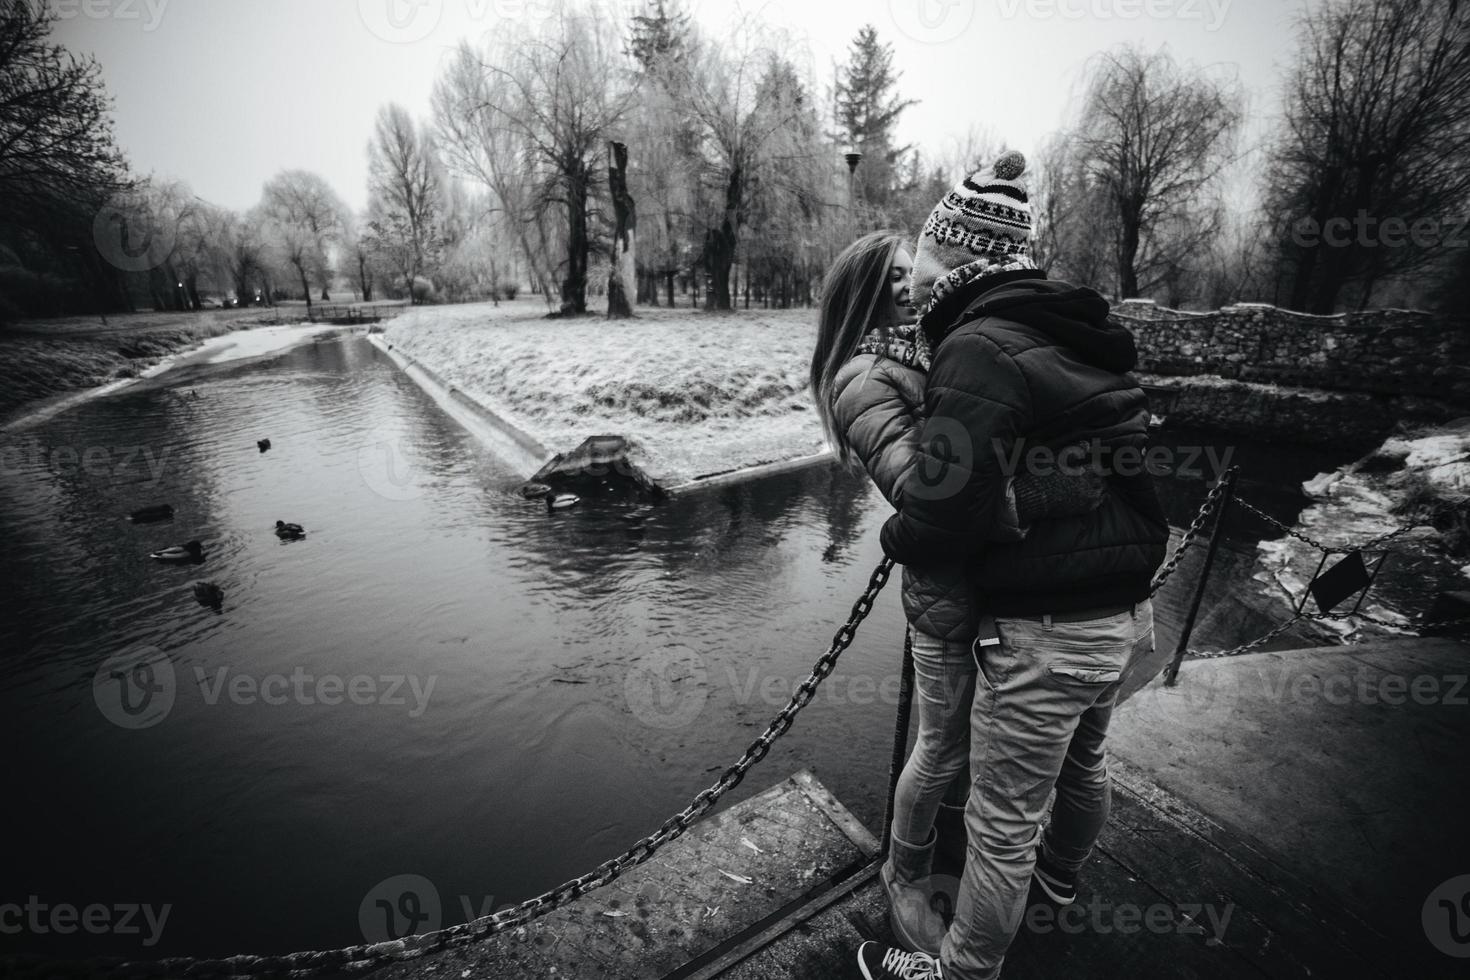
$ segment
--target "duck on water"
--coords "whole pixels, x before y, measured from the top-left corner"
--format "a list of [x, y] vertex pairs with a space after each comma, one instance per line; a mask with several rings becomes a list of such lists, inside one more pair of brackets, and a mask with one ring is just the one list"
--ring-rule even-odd
[[204, 556], [201, 542], [193, 540], [181, 545], [172, 546], [161, 550], [150, 553], [149, 558], [160, 562], [180, 564], [185, 563], [202, 563]]

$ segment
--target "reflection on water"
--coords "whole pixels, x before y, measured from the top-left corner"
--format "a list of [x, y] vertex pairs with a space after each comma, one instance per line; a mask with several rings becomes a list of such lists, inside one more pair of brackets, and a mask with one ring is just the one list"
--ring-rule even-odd
[[[138, 936], [0, 936], [0, 951], [264, 953], [362, 942], [358, 908], [375, 884], [395, 874], [422, 874], [438, 888], [445, 925], [523, 898], [597, 865], [679, 809], [757, 735], [830, 641], [880, 556], [876, 536], [887, 509], [863, 477], [827, 467], [658, 504], [614, 494], [553, 515], [516, 495], [518, 476], [488, 455], [362, 339], [303, 346], [266, 363], [218, 370], [190, 381], [199, 398], [163, 387], [90, 402], [9, 440], [0, 472], [2, 563], [13, 595], [0, 638], [6, 668], [0, 710], [11, 729], [7, 853], [0, 902], [171, 906], [160, 944], [144, 949]], [[879, 824], [903, 627], [895, 578], [852, 647], [790, 733], [730, 799], [739, 799], [807, 766], [871, 827]], [[1230, 541], [1195, 643], [1223, 642], [1240, 631], [1227, 602], [1249, 563], [1250, 539]], [[1204, 493], [1201, 481], [1162, 481], [1172, 522], [1185, 524]], [[151, 686], [166, 707], [157, 723], [138, 728], [119, 699]], [[203, 566], [159, 566], [147, 553], [197, 537], [206, 550]], [[1263, 472], [1279, 487], [1312, 475], [1317, 464], [1296, 456]], [[1250, 485], [1253, 498], [1289, 517], [1301, 501], [1264, 484]], [[162, 501], [176, 508], [171, 523], [130, 525], [125, 514]], [[205, 578], [224, 590], [218, 612], [195, 601], [190, 584]], [[1161, 643], [1167, 642], [1183, 588], [1160, 599]], [[278, 541], [274, 521], [302, 523], [304, 541]]]

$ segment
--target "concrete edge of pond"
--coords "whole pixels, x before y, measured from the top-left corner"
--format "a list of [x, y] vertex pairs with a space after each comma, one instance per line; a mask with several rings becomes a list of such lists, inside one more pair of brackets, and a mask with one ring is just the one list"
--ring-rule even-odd
[[523, 478], [529, 478], [556, 455], [534, 437], [445, 380], [442, 376], [416, 359], [392, 346], [379, 334], [370, 333], [367, 340], [384, 354], [411, 380], [427, 393], [444, 412], [467, 429], [487, 447], [510, 462]]
[[[526, 479], [537, 479], [560, 459], [573, 459], [588, 441], [561, 454], [551, 450], [541, 441], [446, 379], [420, 360], [394, 347], [379, 334], [368, 334], [368, 340], [437, 402], [445, 412], [465, 426], [490, 449], [508, 458]], [[830, 450], [731, 470], [700, 475], [672, 484], [650, 474], [625, 458], [617, 460], [617, 466], [634, 471], [635, 482], [655, 492], [672, 496], [795, 471], [830, 462], [834, 457]]]

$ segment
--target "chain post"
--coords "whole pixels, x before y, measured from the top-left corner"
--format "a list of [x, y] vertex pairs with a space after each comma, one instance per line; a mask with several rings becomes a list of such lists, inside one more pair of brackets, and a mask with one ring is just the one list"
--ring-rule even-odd
[[879, 855], [885, 858], [890, 848], [892, 824], [894, 818], [897, 784], [905, 761], [915, 676], [915, 668], [913, 656], [913, 626], [906, 630], [902, 661], [901, 678], [888, 786]]
[[1203, 597], [1207, 582], [1219, 545], [1224, 524], [1234, 492], [1239, 467], [1231, 466], [1220, 482], [1221, 493], [1215, 520], [1212, 526], [1202, 569], [1197, 580], [1189, 609], [1179, 637], [1173, 657], [1165, 673], [1165, 686], [1172, 687], [1177, 684], [1178, 675]]

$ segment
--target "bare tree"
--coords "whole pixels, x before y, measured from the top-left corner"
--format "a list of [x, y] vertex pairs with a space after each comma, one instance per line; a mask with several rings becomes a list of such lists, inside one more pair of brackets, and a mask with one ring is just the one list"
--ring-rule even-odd
[[373, 138], [368, 145], [369, 167], [369, 200], [366, 245], [404, 280], [405, 289], [413, 303], [415, 280], [427, 272], [441, 245], [440, 218], [441, 194], [439, 172], [432, 135], [416, 126], [406, 110], [393, 102], [379, 109]]
[[609, 318], [625, 318], [633, 315], [633, 303], [636, 298], [636, 262], [635, 253], [636, 209], [634, 200], [628, 189], [628, 157], [626, 144], [609, 141], [609, 184], [615, 219], [609, 257], [610, 267], [607, 289]]
[[516, 90], [505, 73], [486, 71], [483, 58], [466, 44], [459, 45], [432, 93], [435, 119], [440, 135], [439, 146], [450, 169], [484, 185], [494, 197], [494, 210], [503, 216], [536, 287], [550, 303], [554, 275], [545, 250], [539, 243], [545, 239], [532, 147], [505, 118], [504, 108], [513, 102]]
[[[796, 97], [761, 100], [776, 90], [765, 83], [773, 71], [780, 73], [787, 42], [759, 21], [746, 17], [722, 42], [699, 41], [687, 60], [686, 90], [690, 109], [700, 125], [707, 181], [713, 184], [703, 248], [704, 263], [712, 282], [706, 305], [714, 309], [731, 309], [731, 273], [742, 228], [747, 223], [752, 176], [771, 155], [784, 155], [775, 148], [810, 111], [810, 102]], [[788, 147], [802, 142], [788, 139]]]
[[1439, 262], [1448, 243], [1444, 224], [1470, 205], [1470, 4], [1461, 0], [1344, 0], [1312, 7], [1302, 20], [1300, 51], [1287, 95], [1285, 125], [1271, 153], [1266, 200], [1290, 283], [1290, 305], [1315, 313], [1334, 313], [1345, 288], [1357, 284], [1359, 307], [1367, 305], [1378, 282]]
[[309, 310], [312, 304], [311, 280], [319, 281], [325, 293], [331, 279], [330, 248], [341, 239], [347, 209], [325, 180], [317, 174], [302, 170], [288, 170], [277, 174], [265, 184], [261, 208], [271, 223], [271, 232], [281, 256], [298, 278]]
[[[618, 29], [608, 21], [599, 4], [576, 10], [569, 4], [555, 4], [548, 19], [534, 33], [522, 27], [501, 31], [480, 63], [482, 74], [499, 79], [500, 84], [471, 86], [471, 111], [485, 113], [484, 125], [506, 129], [520, 148], [529, 148], [533, 154], [520, 160], [538, 167], [538, 194], [544, 203], [563, 207], [565, 218], [565, 272], [560, 285], [561, 313], [585, 313], [590, 242], [589, 205], [594, 192], [596, 155], [631, 103], [632, 91]], [[492, 96], [494, 101], [473, 101], [473, 95]]]
[[123, 156], [114, 143], [109, 101], [101, 80], [101, 67], [94, 58], [77, 56], [48, 41], [55, 14], [49, 5], [27, 0], [6, 0], [0, 7], [0, 220], [33, 222], [44, 219], [56, 208], [78, 200], [99, 204], [109, 195], [130, 185]]
[[1117, 236], [1115, 262], [1119, 295], [1124, 298], [1142, 295], [1161, 283], [1214, 232], [1219, 209], [1210, 199], [1219, 173], [1231, 158], [1242, 114], [1242, 99], [1234, 79], [1214, 79], [1202, 71], [1182, 68], [1165, 50], [1149, 55], [1137, 47], [1129, 46], [1099, 56], [1090, 70], [1083, 107], [1073, 144], [1090, 182], [1103, 192]]

